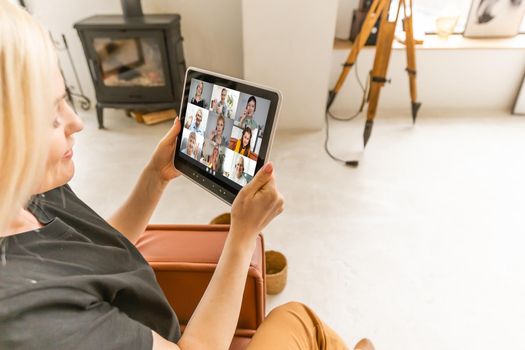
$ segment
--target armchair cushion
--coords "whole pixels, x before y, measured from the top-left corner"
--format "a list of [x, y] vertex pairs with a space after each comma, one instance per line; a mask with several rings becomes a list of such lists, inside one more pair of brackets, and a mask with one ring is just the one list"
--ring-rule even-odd
[[[183, 331], [205, 291], [215, 269], [224, 245], [229, 229], [229, 225], [150, 225], [137, 242], [136, 246], [155, 271], [157, 280], [178, 317]], [[265, 261], [263, 236], [260, 234], [257, 239], [257, 245], [250, 264], [235, 338], [231, 349], [243, 349], [265, 317]]]

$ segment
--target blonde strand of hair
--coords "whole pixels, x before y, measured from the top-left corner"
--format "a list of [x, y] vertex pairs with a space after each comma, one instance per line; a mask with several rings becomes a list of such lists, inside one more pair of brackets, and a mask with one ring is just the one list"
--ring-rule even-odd
[[53, 98], [51, 94], [52, 74], [57, 70], [57, 57], [47, 31], [20, 7], [6, 0], [0, 0], [0, 152], [0, 231], [1, 235], [18, 210], [25, 205], [37, 187], [38, 179], [42, 176], [47, 155], [49, 128], [51, 128], [51, 118], [53, 111]]

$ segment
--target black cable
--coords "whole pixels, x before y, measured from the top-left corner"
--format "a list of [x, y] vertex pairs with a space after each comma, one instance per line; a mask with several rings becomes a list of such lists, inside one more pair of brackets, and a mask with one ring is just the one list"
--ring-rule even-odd
[[329, 117], [327, 112], [325, 115], [326, 129], [325, 127], [326, 133], [324, 146], [325, 150], [329, 157], [336, 161], [341, 162], [348, 166], [357, 167], [359, 163], [357, 160], [344, 160], [340, 158], [339, 158], [331, 153], [328, 147], [329, 135], [329, 126], [328, 119]]
[[354, 65], [355, 65], [355, 76], [360, 87], [363, 93], [363, 95], [360, 106], [358, 112], [357, 112], [349, 117], [339, 117], [334, 115], [331, 111], [327, 111], [331, 118], [335, 120], [342, 121], [349, 121], [354, 119], [363, 111], [366, 100], [367, 91], [369, 87], [370, 79], [370, 75], [368, 75], [365, 86], [363, 86], [363, 84], [359, 76], [358, 70], [357, 59]]
[[352, 115], [348, 117], [341, 117], [335, 116], [329, 109], [325, 114], [325, 141], [324, 146], [325, 150], [329, 157], [336, 161], [341, 162], [348, 166], [357, 167], [359, 163], [357, 160], [345, 160], [338, 157], [331, 153], [328, 147], [329, 137], [329, 118], [339, 121], [351, 121], [358, 117], [363, 111], [366, 100], [367, 93], [370, 86], [370, 76], [367, 77], [366, 85], [364, 87], [358, 73], [357, 59], [354, 66], [355, 71], [355, 75], [358, 83], [363, 93], [363, 95], [360, 106], [358, 111]]

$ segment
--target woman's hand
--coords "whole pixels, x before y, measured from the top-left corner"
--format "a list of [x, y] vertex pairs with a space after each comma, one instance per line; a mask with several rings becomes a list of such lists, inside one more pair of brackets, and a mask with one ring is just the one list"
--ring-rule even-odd
[[190, 116], [186, 118], [185, 128], [189, 129], [191, 125], [193, 120], [193, 116]]
[[176, 177], [180, 176], [182, 174], [173, 166], [173, 159], [178, 136], [181, 129], [180, 119], [177, 117], [173, 125], [157, 146], [155, 150], [148, 166], [154, 173], [158, 175], [161, 181], [168, 182]]
[[231, 217], [231, 226], [230, 233], [235, 240], [239, 240], [248, 244], [254, 241], [257, 235], [277, 216], [284, 210], [284, 201], [283, 196], [277, 190], [273, 173], [273, 163], [268, 163], [259, 171], [249, 184], [248, 184], [241, 190], [232, 204]]
[[243, 122], [246, 117], [247, 111], [247, 109], [245, 109], [242, 114], [239, 123], [240, 121], [241, 126]]
[[211, 131], [210, 134], [209, 139], [213, 141], [217, 134], [217, 130], [215, 129]]

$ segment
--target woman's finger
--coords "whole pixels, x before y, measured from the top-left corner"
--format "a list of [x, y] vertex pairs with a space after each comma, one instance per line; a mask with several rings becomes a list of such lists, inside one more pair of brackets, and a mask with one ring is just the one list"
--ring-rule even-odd
[[164, 138], [164, 141], [171, 145], [174, 145], [180, 132], [181, 128], [180, 120], [179, 117], [176, 117], [174, 123]]
[[263, 166], [260, 170], [245, 188], [246, 192], [251, 193], [252, 196], [273, 179], [273, 165], [271, 162]]

